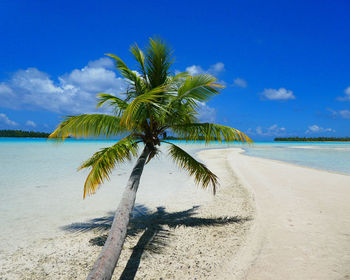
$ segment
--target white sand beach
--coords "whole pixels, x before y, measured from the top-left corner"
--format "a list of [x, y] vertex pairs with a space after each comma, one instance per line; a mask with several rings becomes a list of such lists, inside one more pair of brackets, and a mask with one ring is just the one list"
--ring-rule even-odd
[[[260, 279], [350, 279], [350, 176], [342, 175], [244, 155], [241, 149], [214, 149], [199, 152], [198, 157], [202, 160], [219, 176], [221, 185], [215, 197], [196, 189], [190, 180], [187, 188], [181, 188], [181, 193], [174, 192], [164, 201], [154, 201], [148, 216], [143, 217], [157, 217], [152, 220], [154, 225], [136, 231], [127, 240], [113, 279]], [[42, 240], [21, 248], [1, 258], [1, 266], [0, 279], [84, 279], [102, 247], [91, 245], [90, 239], [102, 237], [106, 232], [97, 229], [91, 230], [78, 230], [65, 233], [57, 237]], [[171, 177], [166, 173], [168, 180], [176, 180], [176, 176]], [[156, 205], [164, 208], [156, 210]]]
[[[251, 250], [252, 254], [251, 265], [247, 272], [246, 279], [337, 279], [350, 279], [350, 176], [296, 166], [286, 163], [245, 156], [238, 150], [227, 151], [231, 167], [244, 185], [253, 193], [257, 210], [257, 214], [252, 232], [253, 246], [257, 246]], [[244, 250], [249, 250], [249, 243]]]
[[[167, 164], [167, 161], [154, 161], [154, 165], [146, 166], [142, 177], [136, 205], [137, 211], [143, 212], [145, 207], [151, 212], [139, 218], [144, 220], [150, 217], [160, 215], [160, 224], [152, 225], [149, 230], [145, 231], [141, 224], [141, 230], [137, 231], [135, 236], [129, 236], [125, 243], [121, 258], [112, 279], [158, 279], [216, 279], [226, 268], [230, 268], [231, 258], [233, 254], [242, 244], [252, 223], [251, 219], [254, 215], [252, 205], [249, 201], [249, 194], [243, 186], [238, 184], [228, 165], [224, 152], [215, 149], [216, 154], [210, 154], [207, 159], [209, 167], [213, 169], [220, 178], [221, 186], [217, 195], [213, 196], [211, 190], [204, 190], [194, 185], [193, 180]], [[0, 279], [85, 279], [102, 247], [92, 245], [89, 241], [94, 238], [98, 238], [105, 235], [107, 231], [102, 231], [97, 228], [84, 230], [85, 226], [93, 228], [96, 224], [89, 219], [79, 214], [86, 223], [71, 232], [62, 230], [55, 235], [43, 238], [29, 239], [17, 249], [11, 251], [6, 247], [2, 250]], [[138, 251], [134, 249], [138, 242], [144, 240], [152, 240], [150, 248], [142, 248]], [[111, 183], [100, 190], [101, 195], [109, 190], [111, 184], [116, 181], [120, 183], [120, 176], [114, 176]], [[110, 198], [104, 208], [110, 210], [111, 205]], [[156, 210], [160, 206], [164, 208], [165, 213]], [[90, 204], [94, 207], [103, 208], [100, 204]], [[97, 215], [92, 218], [101, 218], [100, 209]], [[118, 197], [114, 195], [115, 204], [118, 204]], [[77, 209], [75, 205], [69, 206], [73, 211]], [[231, 270], [227, 270], [227, 275], [232, 275]], [[115, 191], [122, 192], [120, 188]], [[170, 167], [168, 171], [163, 171]]]

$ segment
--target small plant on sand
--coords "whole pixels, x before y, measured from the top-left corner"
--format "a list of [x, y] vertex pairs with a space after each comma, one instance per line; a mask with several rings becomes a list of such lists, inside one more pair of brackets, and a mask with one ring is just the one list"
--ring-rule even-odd
[[50, 136], [51, 138], [64, 139], [69, 136], [78, 137], [84, 137], [103, 136], [107, 138], [119, 136], [125, 136], [113, 145], [96, 152], [93, 156], [81, 165], [80, 169], [89, 168], [90, 172], [85, 183], [83, 196], [93, 194], [104, 181], [109, 178], [112, 171], [117, 165], [138, 155], [140, 144], [143, 149], [133, 169], [115, 214], [111, 229], [102, 251], [89, 274], [87, 279], [111, 279], [125, 240], [130, 216], [134, 207], [136, 195], [144, 165], [157, 155], [161, 143], [169, 146], [168, 151], [173, 160], [182, 168], [186, 170], [204, 188], [210, 186], [215, 194], [218, 183], [217, 176], [202, 163], [198, 161], [181, 148], [163, 138], [164, 132], [169, 132], [187, 141], [195, 141], [202, 138], [207, 144], [214, 140], [229, 142], [237, 141], [246, 143], [251, 141], [245, 134], [231, 127], [209, 123], [201, 123], [198, 119], [198, 109], [201, 103], [206, 102], [212, 97], [218, 94], [222, 86], [216, 82], [216, 78], [208, 74], [190, 76], [187, 72], [171, 76], [170, 68], [172, 64], [172, 50], [160, 39], [150, 39], [149, 43], [144, 52], [136, 45], [132, 46], [130, 50], [138, 65], [137, 71], [132, 70], [117, 56], [108, 54], [115, 62], [116, 68], [129, 84], [127, 91], [119, 97], [104, 93], [98, 94], [98, 107], [109, 106], [112, 110], [113, 114], [86, 114], [74, 116], [67, 116]]

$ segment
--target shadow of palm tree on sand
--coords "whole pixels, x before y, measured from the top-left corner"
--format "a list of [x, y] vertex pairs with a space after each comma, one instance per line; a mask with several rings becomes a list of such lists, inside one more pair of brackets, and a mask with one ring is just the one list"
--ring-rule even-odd
[[[179, 226], [191, 227], [220, 226], [236, 223], [243, 223], [250, 220], [250, 218], [232, 217], [203, 218], [194, 216], [197, 212], [199, 206], [195, 206], [187, 210], [176, 212], [166, 212], [164, 207], [159, 207], [153, 212], [143, 205], [136, 205], [133, 212], [128, 228], [127, 236], [135, 236], [140, 233], [143, 232], [140, 238], [135, 246], [124, 270], [119, 280], [133, 280], [140, 264], [141, 258], [144, 252], [159, 254], [167, 245], [168, 241], [172, 234], [168, 229], [175, 228]], [[63, 227], [64, 230], [72, 232], [85, 232], [95, 230], [104, 232], [109, 230], [113, 221], [113, 212], [109, 212], [107, 216], [93, 219], [85, 223], [75, 223]], [[103, 246], [107, 237], [107, 233], [90, 240], [91, 245]]]

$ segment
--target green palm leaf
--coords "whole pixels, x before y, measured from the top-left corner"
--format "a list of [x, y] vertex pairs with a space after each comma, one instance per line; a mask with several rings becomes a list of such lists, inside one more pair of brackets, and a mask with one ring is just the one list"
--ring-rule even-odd
[[227, 126], [214, 124], [210, 123], [190, 123], [186, 124], [173, 125], [169, 128], [182, 138], [188, 141], [195, 141], [201, 138], [204, 138], [205, 142], [208, 143], [215, 140], [221, 142], [225, 141], [226, 142], [243, 142], [252, 143], [252, 141], [247, 135], [240, 131], [236, 129]]
[[[167, 110], [169, 113], [167, 120], [167, 123], [174, 124], [174, 120], [180, 120], [176, 123], [184, 123], [193, 122], [197, 121], [195, 117], [198, 113], [197, 110], [201, 102], [205, 102], [209, 100], [212, 96], [219, 94], [218, 89], [223, 87], [220, 85], [215, 83], [217, 78], [209, 75], [202, 75], [190, 76], [185, 73], [180, 73], [171, 80], [169, 84], [170, 91], [174, 91], [177, 93], [175, 98], [167, 104]], [[188, 115], [191, 118], [187, 118]]]
[[108, 180], [110, 179], [110, 175], [113, 169], [116, 165], [124, 162], [131, 159], [132, 157], [137, 155], [138, 147], [137, 143], [132, 137], [128, 136], [110, 147], [104, 148], [97, 152], [93, 154], [93, 156], [82, 164], [79, 168], [79, 170], [86, 168], [92, 168], [85, 182], [84, 187], [84, 192], [83, 196], [84, 198], [88, 195], [94, 194], [101, 183], [102, 184], [106, 179]]
[[182, 102], [181, 100], [177, 99], [169, 104], [166, 108], [167, 113], [164, 117], [164, 120], [160, 123], [164, 123], [165, 126], [170, 127], [175, 126], [179, 124], [195, 123], [198, 121], [197, 116], [198, 114], [196, 110], [196, 105], [195, 105], [191, 102]]
[[114, 59], [115, 60], [116, 68], [120, 70], [127, 69], [128, 69], [127, 65], [117, 56], [113, 54], [108, 53], [104, 54]]
[[172, 57], [171, 59], [172, 52], [166, 44], [162, 40], [156, 38], [156, 39], [149, 39], [149, 45], [146, 50], [146, 62], [145, 64], [147, 72], [147, 75], [151, 88], [154, 88], [164, 84], [166, 80], [169, 75], [170, 70], [169, 70], [172, 63]]
[[145, 66], [145, 56], [143, 52], [140, 49], [137, 44], [134, 44], [130, 49], [131, 52], [136, 60], [139, 64], [139, 69], [138, 69], [142, 75], [145, 80], [146, 80], [147, 74]]
[[108, 56], [114, 59], [115, 61], [116, 67], [119, 71], [122, 76], [127, 79], [128, 82], [133, 86], [134, 90], [136, 96], [142, 94], [142, 90], [144, 87], [144, 80], [140, 77], [139, 77], [135, 71], [130, 70], [124, 62], [117, 56], [113, 54], [105, 54]]
[[216, 193], [216, 189], [218, 185], [218, 179], [216, 175], [212, 172], [203, 164], [199, 162], [179, 147], [169, 142], [161, 141], [170, 145], [169, 149], [169, 153], [179, 167], [187, 170], [190, 176], [194, 176], [195, 181], [197, 184], [201, 184], [202, 188], [207, 188], [210, 184], [212, 187], [214, 195]]
[[221, 85], [216, 83], [216, 78], [210, 75], [206, 74], [191, 76], [187, 76], [182, 84], [178, 90], [178, 99], [190, 99], [202, 102], [206, 102], [213, 96], [219, 94], [218, 89], [224, 87]]
[[80, 138], [78, 137], [103, 136], [108, 139], [111, 136], [116, 136], [127, 131], [125, 127], [121, 125], [121, 119], [118, 117], [109, 115], [101, 114], [83, 114], [85, 115], [71, 116], [65, 116], [65, 118], [59, 125], [56, 129], [48, 138], [54, 138], [59, 140], [63, 140], [70, 136]]
[[[162, 106], [158, 103], [159, 99], [166, 97], [164, 91], [166, 87], [160, 86], [143, 94], [138, 96], [129, 104], [124, 113], [121, 121], [126, 127], [131, 128], [135, 122], [142, 122], [148, 118], [150, 118], [151, 114], [155, 116], [161, 114], [161, 111], [165, 110], [164, 106]], [[150, 108], [152, 108], [152, 112], [150, 112]]]
[[98, 108], [106, 104], [110, 107], [112, 107], [115, 112], [118, 116], [127, 108], [128, 104], [127, 102], [113, 95], [104, 93], [101, 93], [97, 94], [98, 103], [97, 104], [97, 108]]

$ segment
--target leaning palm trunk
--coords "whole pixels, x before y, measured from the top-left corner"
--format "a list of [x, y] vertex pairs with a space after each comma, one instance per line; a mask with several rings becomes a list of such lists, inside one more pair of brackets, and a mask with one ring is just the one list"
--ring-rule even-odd
[[116, 211], [112, 226], [105, 244], [102, 251], [89, 274], [87, 278], [89, 280], [107, 280], [111, 279], [114, 270], [116, 266], [126, 237], [129, 220], [134, 206], [141, 175], [147, 158], [150, 154], [150, 150], [146, 145], [134, 168], [130, 176], [122, 197], [121, 201]]

